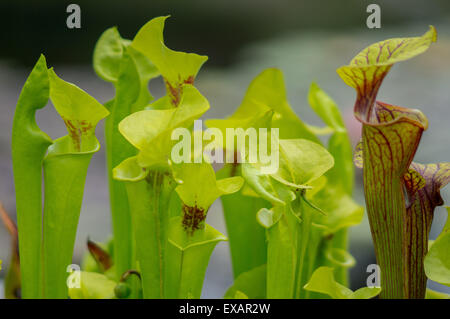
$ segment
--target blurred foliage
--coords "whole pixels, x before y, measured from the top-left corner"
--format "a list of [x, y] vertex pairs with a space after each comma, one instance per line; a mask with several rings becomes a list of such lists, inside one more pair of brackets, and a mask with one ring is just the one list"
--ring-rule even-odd
[[[376, 2], [382, 9], [382, 26], [422, 21], [434, 21], [444, 19], [444, 15], [450, 13], [450, 0], [410, 0], [406, 2], [383, 0], [348, 0], [344, 1], [328, 0], [244, 0], [150, 0], [130, 0], [126, 1], [108, 0], [89, 1], [85, 0], [42, 0], [38, 1], [22, 0], [1, 0], [0, 5], [0, 37], [2, 41], [0, 58], [14, 61], [14, 63], [31, 66], [42, 51], [56, 63], [90, 63], [95, 42], [105, 28], [118, 25], [123, 37], [132, 38], [139, 27], [153, 17], [161, 15], [172, 14], [172, 19], [165, 32], [170, 41], [169, 46], [174, 49], [200, 53], [210, 56], [209, 65], [226, 66], [233, 62], [237, 51], [243, 45], [270, 37], [286, 31], [296, 31], [300, 32], [304, 29], [322, 29], [335, 30], [365, 26], [367, 4]], [[81, 29], [67, 29], [66, 24], [66, 6], [71, 3], [78, 3], [81, 8]]]

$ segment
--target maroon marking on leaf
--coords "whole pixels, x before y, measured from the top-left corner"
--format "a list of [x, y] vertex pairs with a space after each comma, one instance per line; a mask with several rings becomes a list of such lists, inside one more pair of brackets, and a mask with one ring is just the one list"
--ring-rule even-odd
[[74, 147], [77, 152], [81, 151], [81, 143], [82, 137], [83, 135], [87, 136], [91, 134], [93, 128], [92, 123], [89, 122], [85, 120], [70, 120], [63, 118], [64, 122], [65, 123], [70, 137], [73, 143]]
[[191, 207], [184, 204], [183, 203], [182, 212], [183, 210], [183, 215], [182, 224], [184, 229], [189, 235], [193, 235], [193, 234], [197, 229], [201, 229], [204, 228], [204, 222], [206, 218], [206, 213], [204, 209], [196, 206]]
[[63, 118], [64, 122], [65, 123], [68, 130], [69, 136], [71, 139], [73, 143], [74, 147], [76, 151], [80, 151], [81, 149], [81, 132], [74, 124], [72, 120], [68, 120]]
[[404, 181], [406, 190], [409, 197], [410, 202], [411, 202], [411, 198], [415, 195], [416, 192], [424, 187], [426, 182], [424, 178], [415, 170], [411, 168], [410, 168], [404, 176]]
[[171, 104], [175, 106], [178, 106], [181, 96], [181, 87], [179, 86], [175, 87], [170, 84], [170, 82], [165, 79], [164, 80], [166, 86], [167, 92], [170, 98]]
[[192, 84], [190, 85], [194, 84], [194, 78], [192, 75], [190, 76], [186, 79], [184, 81], [185, 84]]
[[101, 270], [103, 272], [107, 270], [112, 267], [113, 262], [111, 257], [108, 252], [107, 252], [97, 244], [94, 242], [88, 239], [87, 244], [88, 249], [90, 253], [97, 263], [97, 264]]
[[182, 91], [183, 89], [183, 85], [186, 84], [190, 85], [194, 84], [194, 78], [193, 76], [189, 76], [188, 78], [184, 80], [180, 80], [175, 86], [171, 84], [168, 80], [164, 78], [164, 82], [166, 87], [166, 89], [171, 101], [171, 104], [175, 106], [175, 107], [178, 106], [181, 100]]

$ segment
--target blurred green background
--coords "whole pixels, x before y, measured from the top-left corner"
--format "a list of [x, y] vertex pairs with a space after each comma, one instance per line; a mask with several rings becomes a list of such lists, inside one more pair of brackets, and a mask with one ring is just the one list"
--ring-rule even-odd
[[[448, 117], [450, 112], [450, 0], [371, 1], [359, 0], [271, 0], [180, 0], [76, 1], [54, 0], [1, 0], [0, 6], [0, 199], [10, 214], [15, 217], [14, 191], [10, 153], [11, 128], [15, 105], [22, 86], [33, 65], [42, 52], [46, 55], [49, 66], [54, 66], [57, 73], [66, 80], [75, 83], [102, 102], [109, 100], [115, 93], [110, 85], [97, 78], [91, 66], [93, 48], [100, 34], [108, 27], [117, 26], [123, 37], [132, 38], [141, 26], [155, 16], [171, 14], [165, 29], [166, 44], [173, 49], [208, 55], [209, 59], [197, 77], [197, 86], [212, 104], [205, 118], [215, 118], [230, 115], [239, 104], [250, 81], [266, 67], [279, 67], [284, 71], [291, 105], [301, 118], [313, 124], [321, 123], [307, 105], [307, 93], [311, 81], [315, 81], [337, 101], [343, 113], [354, 143], [359, 139], [360, 126], [353, 118], [354, 91], [343, 83], [335, 72], [336, 68], [346, 63], [358, 52], [371, 43], [391, 37], [415, 36], [424, 33], [432, 23], [438, 29], [438, 41], [428, 52], [413, 60], [395, 66], [383, 84], [378, 99], [389, 103], [422, 109], [429, 119], [430, 127], [425, 133], [415, 160], [424, 163], [450, 160]], [[110, 233], [109, 204], [104, 162], [104, 148], [93, 159], [88, 174], [75, 251], [74, 262], [78, 263], [84, 250], [87, 237], [99, 241], [107, 239]], [[376, 263], [366, 217], [364, 222], [351, 230], [351, 251], [359, 263], [351, 270], [351, 284], [353, 289], [366, 285], [366, 265]], [[219, 245], [213, 254], [205, 282], [203, 297], [221, 297], [232, 281], [228, 245], [224, 243]], [[40, 127], [54, 139], [67, 133], [63, 123], [51, 106], [39, 112], [37, 118]], [[382, 28], [369, 30], [366, 26], [366, 6], [374, 2], [381, 6]], [[81, 6], [81, 29], [67, 29], [66, 24], [66, 8], [71, 2]], [[216, 201], [208, 215], [208, 222], [225, 233], [220, 203]], [[0, 258], [7, 264], [10, 246], [8, 234], [0, 224]], [[439, 233], [445, 218], [444, 209], [438, 208], [432, 231], [432, 239]], [[358, 202], [364, 204], [361, 173], [357, 171], [355, 195]], [[150, 82], [150, 89], [157, 98], [165, 93], [160, 80]], [[103, 128], [101, 124], [96, 132], [103, 142]], [[443, 199], [450, 199], [450, 190], [443, 190]], [[430, 283], [435, 289], [444, 289]]]

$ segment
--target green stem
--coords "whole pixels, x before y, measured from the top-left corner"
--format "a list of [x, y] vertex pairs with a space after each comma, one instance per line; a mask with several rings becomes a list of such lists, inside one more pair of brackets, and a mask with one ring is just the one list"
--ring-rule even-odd
[[68, 289], [66, 282], [68, 275], [67, 267], [71, 264], [81, 206], [83, 197], [84, 187], [87, 171], [92, 155], [100, 149], [98, 141], [90, 152], [67, 153], [68, 146], [71, 142], [69, 135], [57, 140], [49, 149], [48, 154], [44, 160], [45, 198], [43, 224], [43, 248], [42, 252], [43, 270], [43, 297], [53, 299], [66, 299], [68, 295]]
[[293, 298], [295, 290], [295, 282], [297, 257], [297, 243], [295, 239], [297, 218], [291, 214], [285, 213], [290, 209], [285, 207], [276, 206], [272, 207], [276, 214], [281, 214], [280, 219], [272, 226], [267, 231], [268, 250], [267, 257], [267, 299], [289, 299]]
[[126, 116], [144, 107], [136, 108], [135, 103], [139, 96], [140, 90], [139, 75], [135, 64], [126, 50], [121, 60], [119, 76], [115, 84], [116, 94], [115, 98], [109, 102], [110, 115], [106, 118], [105, 129], [106, 155], [108, 174], [110, 201], [110, 205], [114, 238], [114, 261], [117, 279], [127, 270], [135, 268], [134, 247], [130, 209], [125, 185], [121, 182], [113, 179], [113, 168], [120, 164], [123, 160], [136, 154], [136, 149], [129, 143], [126, 140], [119, 131], [118, 125]]
[[268, 207], [270, 203], [260, 198], [252, 198], [235, 192], [235, 194], [225, 195], [221, 197], [225, 222], [229, 239], [234, 279], [241, 274], [266, 263], [267, 259], [267, 244], [265, 238], [265, 233], [264, 228], [259, 225], [256, 220], [255, 213], [264, 207]]
[[308, 292], [303, 289], [304, 284], [306, 284], [308, 279], [305, 281], [311, 260], [314, 261], [315, 257], [315, 253], [314, 249], [310, 249], [309, 245], [311, 232], [311, 224], [312, 218], [311, 213], [304, 207], [302, 207], [301, 214], [302, 219], [300, 223], [296, 220], [295, 229], [295, 235], [297, 243], [297, 255], [296, 268], [295, 270], [296, 274], [296, 278], [294, 298], [299, 299], [305, 298], [305, 296]]
[[308, 282], [315, 268], [319, 254], [319, 250], [323, 231], [318, 228], [313, 227], [313, 216], [318, 213], [312, 208], [304, 203], [302, 198], [296, 199], [297, 203], [296, 213], [301, 217], [301, 222], [297, 222], [295, 226], [296, 228], [297, 252], [296, 275], [296, 288], [294, 298], [299, 299], [308, 299], [311, 293], [310, 291], [303, 289], [304, 285]]
[[[240, 191], [233, 194], [221, 196], [221, 199], [230, 248], [234, 278], [236, 279], [240, 274], [248, 271], [267, 262], [267, 246], [265, 232], [264, 228], [256, 221], [255, 214], [263, 207], [269, 208], [271, 204], [261, 198], [245, 196]], [[217, 179], [235, 176], [234, 171], [237, 170], [237, 165], [233, 164], [228, 167], [225, 167], [217, 173]]]
[[17, 220], [19, 235], [20, 270], [22, 289], [22, 298], [40, 298], [41, 259], [42, 213], [42, 162], [48, 147], [52, 144], [51, 139], [43, 132], [38, 127], [35, 120], [35, 112], [47, 104], [49, 97], [49, 82], [45, 57], [41, 56], [33, 69], [24, 86], [19, 98], [14, 116], [12, 134], [12, 159], [16, 199]]
[[[345, 228], [336, 232], [331, 240], [331, 246], [334, 248], [340, 249], [346, 251], [348, 250], [348, 230], [349, 229]], [[340, 283], [340, 284], [348, 287], [349, 284], [348, 279], [348, 267], [334, 265], [335, 269], [334, 273], [336, 282]]]
[[200, 299], [207, 267], [212, 253], [218, 242], [226, 240], [226, 237], [209, 225], [205, 224], [204, 228], [195, 230], [193, 234], [186, 232], [182, 225], [182, 221], [181, 217], [176, 217], [171, 219], [169, 242], [167, 249], [167, 261], [165, 278], [166, 278], [165, 284], [166, 298], [195, 299]]
[[[133, 252], [134, 250], [132, 229], [131, 218], [129, 210], [128, 198], [125, 187], [122, 183], [113, 179], [112, 169], [123, 159], [119, 160], [117, 155], [113, 155], [114, 151], [117, 147], [111, 133], [115, 121], [113, 120], [114, 110], [106, 120], [105, 129], [106, 154], [108, 174], [110, 201], [110, 206], [112, 217], [112, 222], [114, 238], [114, 262], [117, 278], [127, 270], [134, 268]], [[125, 147], [129, 148], [128, 142]], [[114, 131], [117, 131], [117, 126]]]
[[[329, 250], [348, 251], [348, 228], [343, 228], [335, 233], [327, 236], [322, 236], [320, 243], [320, 247], [318, 248], [319, 254], [314, 267], [316, 269], [323, 266], [330, 267], [334, 268], [334, 275], [335, 281], [340, 284], [348, 287], [348, 273], [349, 265], [338, 264], [327, 257], [327, 253]], [[326, 297], [324, 294], [312, 293], [313, 295], [321, 298]]]
[[140, 266], [142, 278], [143, 294], [144, 298], [164, 298], [165, 247], [168, 239], [168, 233], [169, 219], [168, 208], [171, 194], [176, 184], [167, 173], [163, 171], [150, 171], [145, 179], [135, 182], [126, 182], [126, 186], [129, 200], [133, 226], [133, 230], [135, 234], [136, 246], [136, 256]]

